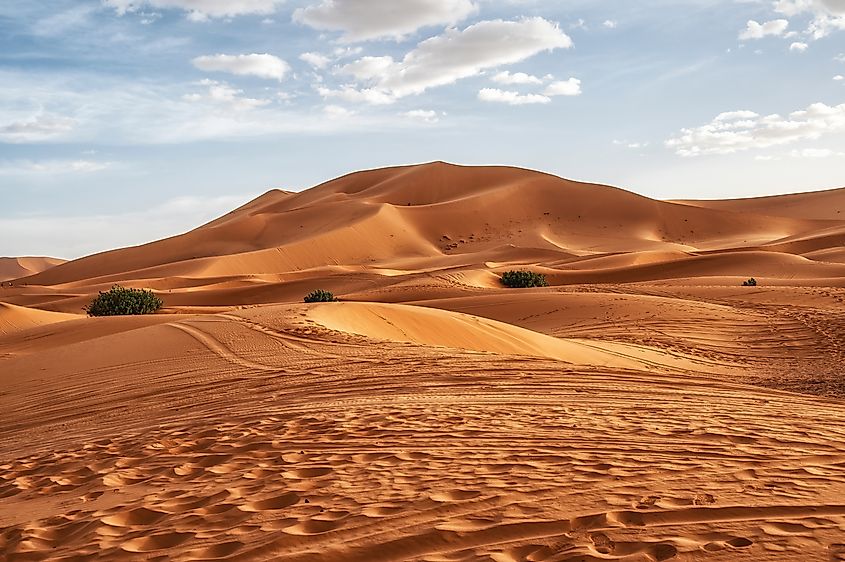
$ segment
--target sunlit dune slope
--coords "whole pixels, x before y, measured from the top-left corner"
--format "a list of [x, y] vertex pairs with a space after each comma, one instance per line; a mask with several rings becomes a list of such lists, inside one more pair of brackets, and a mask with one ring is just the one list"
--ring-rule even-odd
[[559, 339], [508, 324], [474, 316], [429, 308], [391, 304], [353, 303], [319, 304], [309, 311], [308, 317], [329, 329], [365, 336], [372, 339], [411, 343], [509, 355], [523, 355], [555, 359], [571, 364], [623, 368], [642, 368], [655, 363], [667, 368], [696, 370], [696, 365], [690, 359], [639, 346], [623, 345], [597, 340], [589, 341]]

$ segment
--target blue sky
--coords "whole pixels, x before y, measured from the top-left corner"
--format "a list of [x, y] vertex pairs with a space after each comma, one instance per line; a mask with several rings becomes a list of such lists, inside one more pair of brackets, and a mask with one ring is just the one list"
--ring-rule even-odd
[[707, 0], [622, 2], [618, 0], [78, 0], [37, 2], [5, 0], [0, 5], [0, 255], [51, 255], [68, 258], [115, 247], [145, 242], [192, 228], [274, 187], [297, 191], [357, 169], [439, 160], [468, 164], [504, 164], [538, 169], [574, 179], [612, 184], [656, 198], [720, 198], [823, 189], [845, 184], [845, 0]]

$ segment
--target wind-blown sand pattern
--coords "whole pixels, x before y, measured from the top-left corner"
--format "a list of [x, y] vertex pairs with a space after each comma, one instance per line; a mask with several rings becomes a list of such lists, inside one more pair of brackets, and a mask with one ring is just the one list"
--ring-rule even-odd
[[[845, 207], [845, 190], [742, 201], [668, 203], [522, 170], [456, 167], [439, 164], [353, 174], [299, 194], [274, 192], [184, 236], [57, 265], [0, 290], [0, 436], [0, 558], [11, 560], [139, 559], [144, 560], [425, 561], [845, 561], [845, 269], [845, 221], [834, 211]], [[141, 317], [84, 318], [78, 314], [93, 295], [114, 283], [153, 288], [166, 303], [165, 313]], [[524, 290], [501, 289], [495, 274], [522, 266], [547, 273], [552, 287]], [[301, 297], [313, 288], [331, 289], [346, 302], [304, 305]], [[760, 287], [738, 286], [753, 275]]]

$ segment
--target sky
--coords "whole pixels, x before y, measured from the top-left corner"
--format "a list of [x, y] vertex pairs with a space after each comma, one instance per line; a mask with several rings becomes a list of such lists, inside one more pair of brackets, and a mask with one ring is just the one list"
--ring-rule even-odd
[[467, 165], [509, 165], [541, 170], [567, 178], [613, 185], [659, 199], [744, 197], [845, 187], [845, 0], [345, 0], [1, 0], [0, 5], [0, 256], [46, 255], [70, 259], [102, 250], [147, 242], [194, 228], [273, 188], [298, 191], [359, 169], [442, 160]]

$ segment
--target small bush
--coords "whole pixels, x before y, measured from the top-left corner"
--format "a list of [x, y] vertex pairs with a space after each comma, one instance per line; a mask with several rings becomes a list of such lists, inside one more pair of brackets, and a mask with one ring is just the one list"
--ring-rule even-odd
[[327, 302], [334, 302], [338, 300], [335, 297], [331, 292], [319, 289], [310, 293], [304, 297], [304, 303]]
[[151, 290], [128, 288], [116, 285], [107, 292], [100, 292], [84, 310], [91, 316], [137, 315], [154, 313], [163, 306], [163, 302]]
[[742, 282], [742, 286], [757, 286], [757, 282], [755, 278], [751, 278], [747, 280]]
[[506, 287], [513, 288], [544, 287], [548, 286], [545, 275], [528, 271], [508, 271], [501, 275], [501, 281]]

